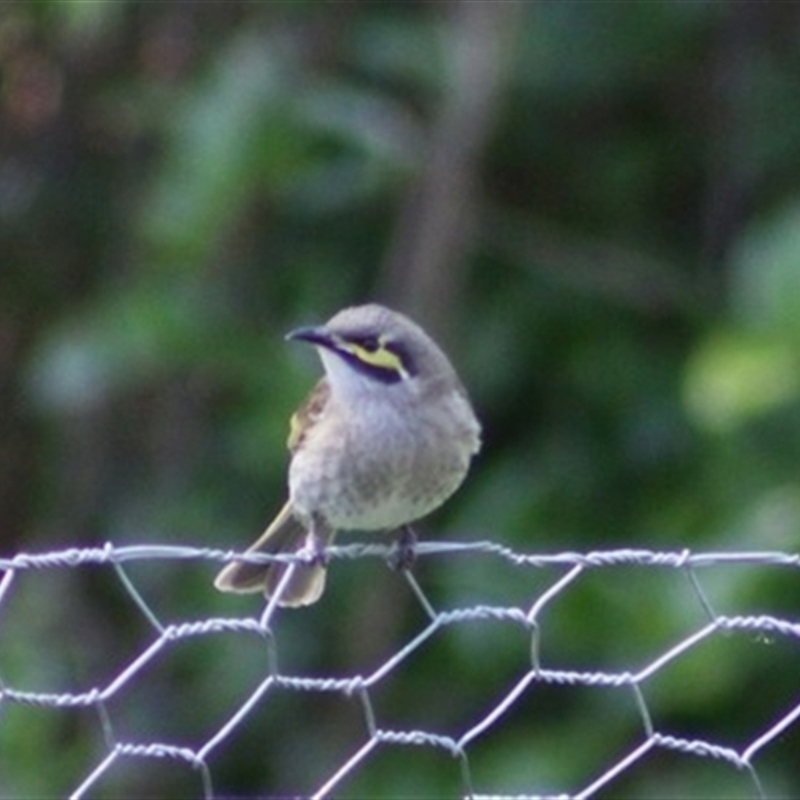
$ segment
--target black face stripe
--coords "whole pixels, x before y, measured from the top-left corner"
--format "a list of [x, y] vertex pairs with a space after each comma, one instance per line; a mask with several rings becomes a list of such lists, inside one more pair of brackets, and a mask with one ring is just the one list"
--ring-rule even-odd
[[369, 364], [350, 352], [340, 350], [336, 353], [341, 357], [357, 371], [381, 382], [385, 384], [392, 384], [400, 382], [403, 378], [403, 375], [395, 369]]
[[381, 345], [378, 337], [371, 335], [356, 335], [347, 337], [347, 340], [370, 352], [375, 352], [379, 349]]
[[358, 371], [387, 384], [396, 383], [406, 378], [415, 376], [418, 371], [406, 347], [401, 342], [386, 340], [373, 334], [352, 333], [341, 337], [345, 341], [368, 353], [376, 353], [381, 350], [387, 351], [396, 357], [400, 364], [401, 370], [385, 365], [374, 363], [360, 359], [355, 353], [349, 352], [345, 349], [337, 349], [338, 354]]
[[418, 370], [406, 347], [398, 341], [388, 341], [384, 343], [384, 347], [395, 354], [398, 358], [408, 376], [413, 377], [417, 375]]

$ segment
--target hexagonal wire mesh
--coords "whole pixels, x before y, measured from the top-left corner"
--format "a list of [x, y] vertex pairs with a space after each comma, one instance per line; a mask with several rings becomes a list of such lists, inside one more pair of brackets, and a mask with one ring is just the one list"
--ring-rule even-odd
[[[428, 622], [371, 672], [343, 677], [302, 677], [278, 668], [276, 654], [281, 642], [272, 631], [281, 587], [259, 617], [217, 618], [165, 624], [145, 600], [124, 566], [135, 561], [191, 560], [226, 561], [242, 554], [214, 549], [155, 545], [79, 548], [0, 559], [0, 612], [14, 591], [16, 580], [22, 573], [98, 565], [115, 572], [131, 605], [136, 607], [154, 633], [150, 644], [135, 654], [110, 681], [78, 693], [24, 690], [0, 681], [0, 711], [8, 707], [56, 709], [87, 707], [95, 710], [103, 740], [98, 763], [87, 764], [85, 775], [69, 796], [84, 798], [120, 760], [157, 758], [188, 763], [200, 773], [204, 798], [217, 797], [213, 776], [213, 758], [221, 744], [235, 739], [243, 723], [258, 707], [263, 714], [271, 693], [279, 689], [301, 692], [339, 694], [360, 705], [364, 741], [317, 784], [310, 796], [320, 799], [342, 794], [343, 786], [367, 764], [374, 753], [392, 745], [414, 745], [446, 752], [459, 762], [463, 797], [508, 797], [512, 795], [477, 791], [471, 768], [472, 744], [497, 732], [523, 697], [544, 686], [606, 688], [623, 695], [638, 710], [639, 732], [624, 754], [614, 757], [588, 783], [553, 794], [533, 789], [516, 797], [591, 798], [614, 785], [652, 752], [670, 752], [729, 765], [747, 776], [753, 797], [771, 797], [757, 767], [758, 757], [800, 718], [800, 702], [783, 697], [781, 711], [758, 730], [749, 730], [745, 745], [735, 749], [713, 740], [675, 736], [656, 726], [645, 688], [708, 640], [738, 631], [771, 641], [778, 639], [798, 644], [800, 623], [772, 615], [728, 616], [714, 612], [699, 574], [745, 566], [766, 570], [800, 566], [800, 556], [781, 552], [661, 552], [629, 549], [548, 555], [524, 554], [491, 542], [463, 543], [419, 542], [417, 557], [439, 556], [500, 559], [518, 569], [545, 568], [557, 574], [527, 607], [480, 604], [443, 610], [435, 607], [410, 572], [403, 573]], [[686, 592], [701, 611], [703, 622], [634, 669], [618, 671], [587, 671], [550, 668], [543, 661], [540, 645], [543, 612], [588, 574], [612, 574], [619, 567], [650, 571], [674, 570], [687, 575]], [[262, 638], [268, 653], [261, 682], [204, 740], [190, 747], [162, 741], [131, 742], [119, 739], [110, 704], [144, 676], [146, 668], [181, 640], [233, 632]], [[428, 640], [472, 622], [508, 623], [521, 629], [530, 642], [529, 657], [506, 692], [492, 698], [483, 716], [455, 737], [432, 730], [385, 727], [374, 711], [373, 692]], [[350, 545], [330, 549], [331, 559], [392, 558], [393, 548], [380, 545]], [[303, 553], [293, 556], [250, 556], [253, 561], [282, 560], [295, 565], [310, 556]], [[800, 647], [793, 661], [800, 667]]]

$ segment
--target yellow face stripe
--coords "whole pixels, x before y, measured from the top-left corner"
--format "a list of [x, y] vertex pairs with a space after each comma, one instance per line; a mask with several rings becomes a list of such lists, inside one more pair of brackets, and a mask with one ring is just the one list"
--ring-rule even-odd
[[384, 341], [379, 340], [378, 348], [374, 350], [368, 349], [354, 342], [344, 341], [337, 342], [338, 347], [370, 366], [395, 372], [405, 378], [410, 377], [399, 356], [387, 347]]

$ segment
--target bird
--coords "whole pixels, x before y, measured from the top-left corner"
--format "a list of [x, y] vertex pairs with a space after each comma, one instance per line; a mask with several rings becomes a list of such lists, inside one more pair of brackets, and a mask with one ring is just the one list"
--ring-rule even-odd
[[281, 588], [276, 604], [291, 607], [310, 605], [321, 597], [325, 584], [327, 562], [324, 555], [339, 530], [366, 532], [400, 530], [413, 537], [410, 525], [442, 505], [461, 485], [481, 444], [481, 427], [463, 385], [446, 355], [422, 328], [405, 315], [376, 303], [343, 308], [323, 325], [292, 330], [285, 339], [313, 344], [321, 358], [324, 374], [291, 419], [289, 437], [288, 500], [264, 532], [245, 553], [292, 554], [304, 549], [314, 557], [293, 562], [293, 574], [283, 581], [290, 562], [231, 560], [216, 577], [215, 587], [222, 592], [263, 592], [268, 600]]

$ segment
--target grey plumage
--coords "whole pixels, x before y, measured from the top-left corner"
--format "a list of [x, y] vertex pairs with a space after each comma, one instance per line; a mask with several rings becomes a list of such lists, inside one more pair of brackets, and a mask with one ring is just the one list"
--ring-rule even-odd
[[[336, 528], [364, 531], [398, 528], [426, 515], [444, 502], [462, 483], [472, 457], [480, 447], [480, 428], [465, 391], [447, 357], [430, 337], [409, 318], [376, 304], [343, 309], [323, 326], [296, 331], [288, 336], [316, 345], [326, 373], [292, 419], [289, 447], [292, 457], [289, 469], [289, 502], [248, 552], [293, 552], [310, 542], [310, 552], [318, 552], [332, 541]], [[219, 590], [244, 592], [264, 590], [269, 597], [279, 585], [287, 566], [276, 564], [257, 565], [235, 560], [221, 571], [215, 583]], [[325, 571], [321, 558], [314, 563], [297, 565], [278, 602], [284, 605], [303, 605], [316, 601], [324, 588]]]

